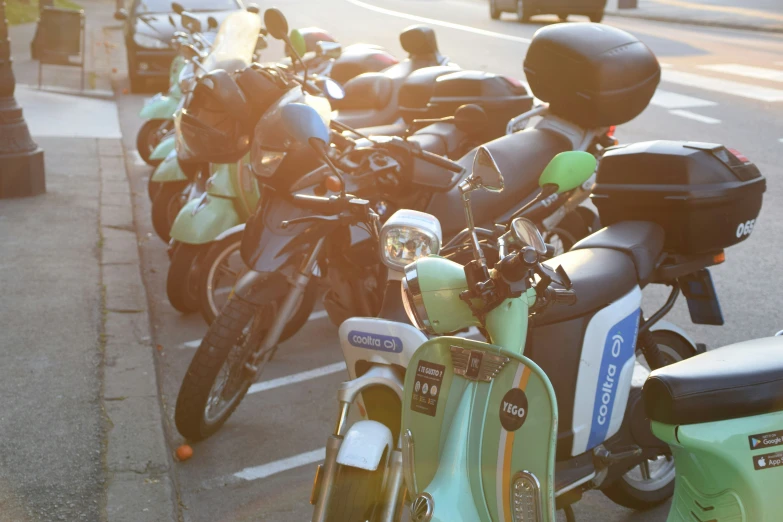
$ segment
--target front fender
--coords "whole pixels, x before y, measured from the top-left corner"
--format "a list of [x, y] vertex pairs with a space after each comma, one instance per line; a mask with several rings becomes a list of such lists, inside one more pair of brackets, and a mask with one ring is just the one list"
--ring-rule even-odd
[[188, 181], [188, 179], [178, 164], [176, 152], [172, 150], [156, 168], [151, 179], [155, 182], [163, 182]]
[[155, 119], [161, 119], [168, 120], [173, 119], [173, 115], [177, 108], [179, 103], [179, 97], [159, 95], [151, 99], [144, 105], [139, 114], [141, 118], [146, 120]]
[[678, 326], [670, 322], [664, 320], [660, 320], [650, 327], [650, 331], [669, 331], [676, 334], [692, 346], [695, 354], [699, 351], [697, 344], [693, 338], [684, 330]]
[[212, 197], [204, 193], [201, 197], [189, 201], [180, 211], [172, 225], [170, 233], [171, 238], [179, 242], [197, 245], [204, 244], [214, 241], [225, 231], [240, 224], [240, 218], [236, 211], [232, 200], [218, 197]]
[[162, 139], [155, 148], [150, 155], [150, 159], [155, 160], [164, 160], [171, 152], [175, 150], [176, 138], [173, 134]]
[[350, 427], [344, 438], [337, 456], [336, 462], [341, 465], [372, 471], [377, 470], [381, 462], [384, 452], [390, 455], [394, 447], [391, 431], [388, 427], [376, 421], [362, 420], [355, 423]]

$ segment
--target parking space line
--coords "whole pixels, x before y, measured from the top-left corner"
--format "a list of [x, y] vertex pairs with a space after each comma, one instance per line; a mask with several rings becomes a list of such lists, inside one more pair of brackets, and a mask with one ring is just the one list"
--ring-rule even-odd
[[339, 362], [333, 364], [311, 370], [306, 371], [267, 381], [262, 381], [251, 386], [248, 391], [248, 395], [280, 387], [305, 381], [343, 371], [347, 369], [346, 362]]
[[783, 90], [764, 87], [733, 81], [690, 73], [677, 71], [665, 68], [662, 72], [662, 80], [666, 82], [722, 93], [765, 102], [778, 102], [783, 101]]
[[685, 110], [671, 110], [670, 113], [671, 114], [678, 116], [708, 124], [717, 124], [721, 123], [721, 120], [702, 115]]
[[682, 109], [714, 106], [718, 103], [663, 90], [658, 88], [651, 99], [650, 105], [658, 106], [669, 110], [676, 109]]
[[202, 339], [198, 339], [194, 340], [188, 341], [180, 345], [184, 348], [195, 349], [199, 347], [202, 341]]
[[729, 74], [758, 79], [779, 82], [783, 82], [783, 71], [776, 69], [770, 69], [759, 67], [740, 64], [708, 64], [706, 65], [699, 65], [698, 68], [716, 72]]
[[325, 447], [320, 449], [300, 454], [295, 456], [258, 466], [246, 468], [234, 474], [234, 477], [248, 481], [262, 479], [286, 471], [299, 467], [319, 462], [325, 460]]

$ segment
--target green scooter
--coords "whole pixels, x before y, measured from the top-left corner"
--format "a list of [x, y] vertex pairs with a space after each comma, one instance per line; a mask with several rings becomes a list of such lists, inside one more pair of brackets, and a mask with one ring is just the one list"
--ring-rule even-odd
[[167, 94], [159, 93], [146, 101], [139, 114], [142, 119], [146, 120], [138, 132], [136, 142], [138, 152], [143, 161], [152, 166], [156, 166], [162, 161], [156, 158], [152, 158], [152, 154], [163, 137], [173, 129], [173, 118], [182, 95], [178, 82], [179, 75], [185, 65], [185, 59], [179, 54], [174, 58], [170, 67], [170, 87]]
[[[502, 190], [503, 179], [490, 153], [482, 147], [477, 154], [472, 175], [460, 185], [475, 259], [465, 266], [433, 255], [406, 266], [402, 297], [411, 322], [429, 335], [446, 335], [475, 325], [492, 344], [455, 337], [437, 337], [422, 344], [409, 364], [404, 384], [402, 427], [403, 474], [412, 522], [554, 522], [556, 509], [565, 509], [567, 521], [575, 520], [571, 505], [587, 490], [600, 489], [618, 499], [617, 481], [638, 466], [649, 480], [652, 466], [676, 467], [677, 475], [668, 522], [728, 521], [769, 522], [779, 520], [783, 502], [778, 490], [783, 481], [783, 439], [783, 361], [779, 343], [767, 340], [711, 351], [671, 365], [665, 347], [649, 342], [650, 327], [672, 307], [683, 283], [693, 318], [721, 315], [706, 268], [723, 261], [722, 248], [743, 240], [742, 236], [714, 234], [710, 252], [695, 252], [671, 236], [677, 230], [687, 238], [690, 219], [713, 211], [701, 204], [693, 206], [676, 224], [620, 220], [575, 245], [571, 252], [547, 260], [553, 254], [532, 221], [515, 218], [497, 240], [501, 259], [489, 270], [473, 225], [469, 194], [477, 189]], [[733, 203], [719, 212], [736, 228], [735, 217], [745, 230], [760, 210], [765, 181], [753, 164], [739, 161], [723, 147], [685, 144], [679, 150], [713, 161], [705, 175], [747, 168], [743, 181], [728, 180], [720, 197]], [[540, 179], [543, 196], [577, 186], [593, 172], [595, 160], [586, 153], [566, 152], [554, 158]], [[641, 287], [657, 281], [673, 285], [674, 291], [662, 309], [646, 319], [641, 313]], [[576, 381], [576, 404], [569, 410], [561, 386], [574, 352], [579, 359]], [[654, 371], [648, 374], [642, 393], [635, 394], [637, 348]], [[574, 457], [562, 457], [580, 444], [589, 450]], [[592, 422], [584, 431], [575, 420], [585, 413]], [[536, 361], [557, 360], [547, 373]], [[558, 424], [567, 424], [573, 419], [571, 432], [562, 434]], [[631, 201], [636, 209], [650, 202], [649, 198]], [[650, 161], [640, 154], [625, 160]], [[721, 183], [701, 186], [716, 191]], [[638, 175], [630, 162], [622, 166]], [[630, 291], [618, 281], [631, 281]], [[659, 207], [652, 215], [661, 220]], [[542, 337], [548, 326], [556, 329]]]

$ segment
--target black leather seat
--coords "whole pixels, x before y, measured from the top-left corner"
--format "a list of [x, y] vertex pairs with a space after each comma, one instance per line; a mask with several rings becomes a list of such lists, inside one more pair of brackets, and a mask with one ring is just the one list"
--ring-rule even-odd
[[[504, 190], [500, 192], [476, 191], [471, 194], [472, 209], [475, 221], [479, 226], [490, 226], [499, 218], [513, 209], [518, 208], [538, 187], [538, 180], [544, 169], [555, 155], [572, 148], [570, 141], [562, 135], [548, 130], [530, 129], [510, 135], [503, 136], [483, 145], [491, 152], [504, 178]], [[461, 194], [455, 184], [449, 191], [434, 195], [426, 211], [438, 217], [442, 225], [444, 239], [449, 239], [466, 226]], [[466, 168], [466, 177], [472, 170], [472, 164], [477, 148], [460, 158], [458, 163]]]
[[562, 322], [577, 317], [595, 312], [625, 295], [637, 285], [636, 267], [630, 257], [624, 253], [608, 248], [573, 250], [548, 260], [543, 264], [553, 269], [562, 266], [573, 283], [573, 288], [577, 295], [577, 303], [571, 306], [550, 306], [535, 314], [532, 322], [537, 326]]
[[604, 228], [579, 241], [573, 246], [572, 250], [596, 248], [606, 248], [624, 252], [632, 258], [636, 267], [637, 275], [640, 282], [646, 283], [654, 271], [663, 249], [665, 233], [662, 227], [656, 223], [639, 221], [625, 221]]
[[760, 339], [739, 343], [714, 350], [653, 371], [643, 387], [643, 396], [648, 417], [653, 420], [671, 425], [703, 423], [783, 411], [783, 337]]

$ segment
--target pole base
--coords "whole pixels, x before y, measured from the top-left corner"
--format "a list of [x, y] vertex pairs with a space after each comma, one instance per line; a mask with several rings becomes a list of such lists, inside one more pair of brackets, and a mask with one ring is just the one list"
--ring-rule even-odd
[[44, 151], [38, 146], [35, 150], [26, 152], [0, 155], [0, 199], [4, 199], [35, 196], [43, 193], [47, 190], [45, 184]]

